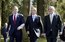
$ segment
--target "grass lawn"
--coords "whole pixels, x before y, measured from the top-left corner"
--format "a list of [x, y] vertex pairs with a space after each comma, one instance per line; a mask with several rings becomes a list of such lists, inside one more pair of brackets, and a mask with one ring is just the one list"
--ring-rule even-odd
[[[46, 42], [46, 39], [44, 38], [40, 38], [39, 37], [38, 42]], [[2, 38], [1, 41], [2, 42], [4, 42]]]
[[[23, 42], [30, 42], [27, 40], [29, 40], [25, 32], [24, 31], [23, 40], [24, 38]], [[38, 40], [38, 42], [46, 42], [46, 39], [44, 37], [40, 37]], [[1, 35], [1, 31], [0, 31], [0, 42], [5, 42], [3, 41], [5, 40], [1, 39], [2, 38], [4, 37]], [[26, 40], [25, 38], [26, 36]]]
[[44, 38], [39, 38], [38, 42], [46, 42], [46, 39]]

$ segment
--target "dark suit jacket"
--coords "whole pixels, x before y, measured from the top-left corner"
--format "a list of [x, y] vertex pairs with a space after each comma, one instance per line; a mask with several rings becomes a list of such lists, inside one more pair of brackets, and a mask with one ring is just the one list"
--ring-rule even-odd
[[51, 35], [50, 32], [52, 28], [52, 37], [57, 37], [58, 31], [58, 30], [61, 31], [61, 21], [60, 16], [56, 14], [55, 16], [54, 14], [53, 20], [51, 25], [50, 20], [50, 19], [49, 15], [45, 16], [44, 19], [44, 32], [46, 33], [46, 37], [47, 36]]
[[63, 28], [62, 35], [60, 35], [60, 39], [64, 41], [65, 41], [65, 25]]
[[31, 36], [35, 34], [32, 33], [34, 33], [34, 29], [37, 33], [36, 29], [37, 29], [41, 30], [42, 33], [42, 26], [42, 25], [40, 21], [40, 17], [38, 16], [36, 17], [34, 21], [33, 22], [32, 16], [28, 16], [25, 24], [26, 31], [29, 31]]
[[17, 30], [18, 26], [19, 26], [25, 22], [24, 19], [23, 15], [19, 14], [18, 15], [16, 21], [16, 25], [14, 25], [13, 16], [14, 15], [9, 16], [9, 19], [7, 31], [9, 30], [9, 26], [11, 26], [9, 33], [9, 35], [12, 35], [14, 32], [18, 34], [19, 32], [23, 32], [21, 30]]
[[4, 25], [2, 29], [1, 30], [1, 34], [4, 36], [2, 37], [7, 37], [7, 33], [6, 35], [7, 30], [5, 26]]

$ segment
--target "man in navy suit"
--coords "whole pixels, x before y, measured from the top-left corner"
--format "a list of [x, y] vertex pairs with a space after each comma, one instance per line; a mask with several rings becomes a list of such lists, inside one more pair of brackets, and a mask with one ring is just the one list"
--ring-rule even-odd
[[[15, 41], [18, 42], [22, 42], [22, 32], [21, 28], [22, 30], [25, 24], [24, 23], [24, 19], [23, 15], [18, 13], [18, 7], [16, 6], [13, 7], [12, 15], [8, 17], [10, 18], [9, 19], [7, 31], [9, 30], [10, 42], [14, 42], [14, 37], [15, 39]], [[10, 31], [9, 29], [10, 26]]]
[[8, 24], [6, 22], [5, 24], [1, 30], [1, 34], [2, 34], [4, 38], [4, 42], [7, 42], [6, 38], [7, 40], [7, 28]]
[[42, 22], [41, 24], [42, 20], [41, 22], [41, 17], [37, 15], [37, 9], [33, 6], [32, 5], [31, 14], [31, 15], [27, 17], [26, 24], [25, 22], [25, 26], [27, 33], [28, 35], [29, 33], [30, 41], [31, 42], [36, 42], [38, 38], [42, 32]]
[[48, 15], [44, 17], [44, 33], [46, 34], [47, 42], [56, 42], [58, 34], [58, 29], [61, 35], [61, 26], [62, 26], [60, 17], [55, 11], [55, 7], [53, 6], [49, 6], [48, 11]]

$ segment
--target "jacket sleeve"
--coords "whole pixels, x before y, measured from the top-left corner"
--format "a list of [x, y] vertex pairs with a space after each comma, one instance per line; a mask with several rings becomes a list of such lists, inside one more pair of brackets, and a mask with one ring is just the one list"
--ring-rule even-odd
[[58, 16], [58, 24], [59, 32], [61, 32], [62, 22], [61, 18], [62, 17]]
[[9, 17], [8, 26], [7, 29], [7, 33], [9, 31], [10, 21], [10, 16]]
[[21, 24], [25, 23], [24, 17], [21, 13], [20, 15], [21, 19], [20, 17], [20, 22]]
[[43, 32], [43, 23], [41, 17], [40, 18], [40, 28], [42, 34]]

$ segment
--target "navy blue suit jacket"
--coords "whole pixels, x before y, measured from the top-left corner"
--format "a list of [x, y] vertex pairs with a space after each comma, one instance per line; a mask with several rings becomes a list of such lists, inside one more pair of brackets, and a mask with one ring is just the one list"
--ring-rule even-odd
[[9, 16], [9, 19], [7, 31], [9, 30], [9, 26], [11, 26], [9, 33], [9, 35], [12, 35], [14, 32], [18, 34], [19, 32], [23, 32], [21, 30], [17, 30], [18, 26], [19, 26], [25, 22], [24, 19], [23, 15], [19, 14], [18, 15], [16, 21], [16, 25], [14, 25], [13, 16], [14, 15]]
[[61, 24], [62, 26], [60, 16], [56, 14], [56, 16], [55, 14], [52, 21], [52, 25], [50, 22], [50, 18], [49, 15], [45, 16], [44, 19], [44, 32], [46, 33], [46, 37], [47, 36], [51, 35], [50, 32], [52, 28], [52, 37], [57, 37], [58, 33], [58, 30], [61, 31]]
[[36, 17], [34, 21], [33, 22], [32, 16], [28, 16], [25, 24], [26, 31], [29, 31], [30, 32], [30, 36], [33, 36], [35, 34], [34, 31], [35, 30], [36, 32], [36, 29], [40, 29], [42, 34], [42, 25], [40, 21], [40, 17], [38, 16]]

